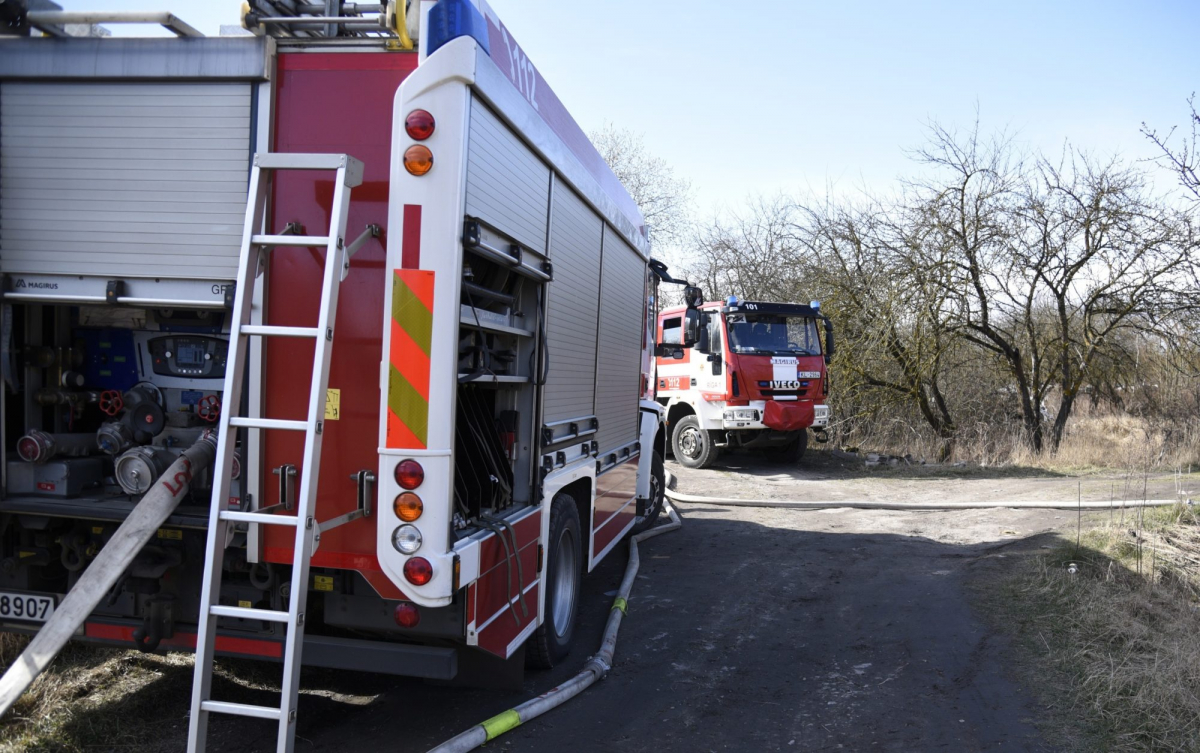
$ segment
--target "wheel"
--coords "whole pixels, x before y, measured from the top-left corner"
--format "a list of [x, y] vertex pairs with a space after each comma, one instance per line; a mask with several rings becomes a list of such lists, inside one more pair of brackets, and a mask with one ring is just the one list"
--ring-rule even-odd
[[773, 451], [773, 455], [780, 461], [794, 463], [800, 461], [804, 455], [806, 451], [808, 443], [808, 429], [802, 429], [797, 433], [797, 437], [791, 442]]
[[577, 621], [584, 550], [580, 522], [574, 498], [560, 491], [551, 502], [550, 533], [544, 583], [546, 589], [545, 604], [545, 619], [531, 637], [527, 649], [527, 662], [532, 667], [546, 669], [554, 667], [569, 654]]
[[672, 446], [674, 455], [677, 461], [689, 468], [705, 468], [719, 457], [720, 451], [713, 443], [711, 436], [708, 432], [700, 428], [698, 418], [692, 414], [678, 421], [672, 433]]
[[666, 486], [664, 460], [659, 452], [655, 450], [652, 461], [649, 502], [642, 521], [632, 528], [631, 533], [636, 535], [652, 527], [662, 512], [664, 507]]

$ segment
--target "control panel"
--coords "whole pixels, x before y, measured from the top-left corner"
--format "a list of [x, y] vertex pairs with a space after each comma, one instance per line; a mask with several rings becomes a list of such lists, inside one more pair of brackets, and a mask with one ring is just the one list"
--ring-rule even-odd
[[224, 379], [228, 344], [225, 340], [209, 337], [190, 335], [174, 335], [150, 339], [147, 344], [154, 373], [159, 375], [200, 379]]

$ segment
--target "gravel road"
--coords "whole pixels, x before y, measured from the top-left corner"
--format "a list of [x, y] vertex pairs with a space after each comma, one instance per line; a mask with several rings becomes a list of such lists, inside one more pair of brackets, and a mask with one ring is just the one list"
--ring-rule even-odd
[[[556, 751], [1014, 751], [1049, 750], [1032, 723], [1040, 713], [1030, 693], [1011, 678], [1008, 645], [972, 610], [967, 583], [983, 568], [1003, 568], [1014, 551], [1046, 545], [1049, 533], [1075, 529], [1076, 515], [1068, 511], [1007, 509], [935, 512], [849, 510], [797, 511], [681, 504], [684, 528], [647, 543], [610, 676], [579, 698], [488, 745], [488, 750], [537, 753]], [[625, 561], [624, 546], [585, 581], [582, 628], [575, 655], [558, 671], [528, 674], [521, 691], [450, 689], [398, 678], [306, 670], [297, 751], [421, 751], [568, 678], [596, 646]], [[1003, 498], [1105, 499], [1130, 485], [1124, 478], [1075, 478], [1037, 472], [900, 468], [870, 472], [818, 452], [787, 473], [753, 456], [730, 456], [714, 469], [693, 472], [668, 462], [681, 490], [693, 494], [804, 499], [972, 499]], [[221, 750], [271, 750], [273, 726], [237, 721], [213, 724]], [[1151, 480], [1150, 496], [1173, 493], [1169, 477]]]

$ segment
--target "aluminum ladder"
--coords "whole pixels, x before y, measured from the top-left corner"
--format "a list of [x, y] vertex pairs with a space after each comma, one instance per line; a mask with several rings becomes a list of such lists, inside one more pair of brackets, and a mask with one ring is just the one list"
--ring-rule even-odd
[[[214, 471], [188, 736], [188, 752], [197, 753], [205, 749], [209, 715], [215, 713], [269, 719], [279, 723], [277, 751], [293, 751], [309, 567], [322, 530], [361, 516], [363, 509], [323, 526], [314, 521], [322, 440], [322, 432], [339, 287], [346, 274], [351, 256], [370, 237], [379, 235], [379, 227], [371, 226], [349, 246], [344, 241], [352, 188], [362, 182], [363, 164], [349, 155], [268, 153], [254, 155], [232, 310], [229, 355], [227, 359], [222, 410]], [[210, 698], [217, 625], [220, 617], [260, 620], [285, 625], [281, 703], [279, 708], [217, 701]], [[224, 552], [235, 524], [291, 526], [296, 529], [288, 611], [220, 605]], [[287, 420], [230, 415], [240, 406], [249, 339], [253, 337], [289, 337], [313, 339], [315, 346], [307, 420]], [[247, 512], [231, 508], [228, 500], [237, 428], [303, 432], [305, 437], [295, 514], [273, 514], [282, 504]], [[250, 323], [255, 279], [263, 272], [266, 254], [281, 247], [326, 248], [317, 327], [289, 327]], [[293, 223], [280, 235], [261, 235], [272, 173], [285, 170], [336, 171], [329, 233], [325, 236], [301, 236]]]

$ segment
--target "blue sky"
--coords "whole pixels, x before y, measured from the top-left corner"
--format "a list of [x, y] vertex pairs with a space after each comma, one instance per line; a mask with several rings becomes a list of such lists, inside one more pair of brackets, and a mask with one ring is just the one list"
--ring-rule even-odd
[[[558, 0], [491, 0], [491, 5], [586, 131], [610, 122], [641, 132], [648, 147], [691, 181], [701, 210], [735, 207], [749, 194], [802, 190], [886, 188], [896, 176], [916, 170], [905, 151], [922, 143], [928, 121], [969, 128], [978, 110], [984, 131], [1009, 128], [1023, 145], [1057, 153], [1065, 140], [1103, 155], [1117, 152], [1132, 160], [1154, 155], [1138, 129], [1142, 121], [1163, 129], [1186, 122], [1186, 98], [1200, 87], [1200, 58], [1195, 51], [1200, 5], [1196, 0], [1040, 0], [918, 0], [894, 1], [802, 0], [735, 3], [710, 0], [609, 0], [600, 4]], [[68, 9], [170, 9], [206, 33], [216, 34], [220, 23], [237, 23], [238, 2], [231, 0], [57, 0]]]

